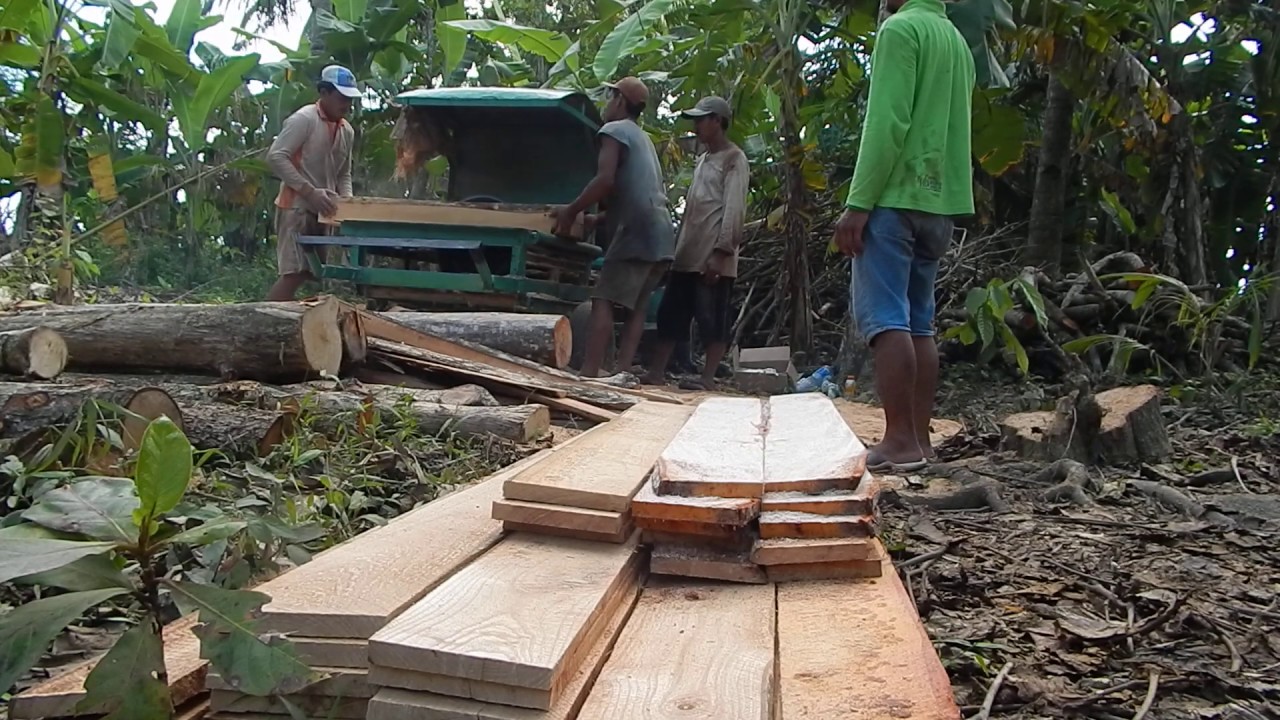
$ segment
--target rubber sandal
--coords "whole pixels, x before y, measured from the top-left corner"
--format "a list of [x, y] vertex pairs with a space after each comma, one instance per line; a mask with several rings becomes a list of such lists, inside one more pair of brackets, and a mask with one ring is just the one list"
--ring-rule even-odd
[[894, 473], [898, 474], [918, 472], [928, 467], [929, 461], [923, 458], [917, 461], [902, 463], [896, 463], [886, 460], [879, 460], [877, 455], [877, 461], [873, 462], [873, 458], [870, 453], [868, 456], [867, 471], [875, 473]]
[[683, 379], [678, 384], [679, 389], [690, 391], [707, 391], [710, 389], [699, 379]]

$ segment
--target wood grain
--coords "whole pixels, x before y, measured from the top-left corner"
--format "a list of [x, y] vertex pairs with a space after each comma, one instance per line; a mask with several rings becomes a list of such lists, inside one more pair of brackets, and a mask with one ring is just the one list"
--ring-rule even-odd
[[865, 472], [866, 448], [850, 429], [830, 399], [818, 393], [802, 393], [769, 397], [767, 412], [768, 423], [764, 443], [764, 492], [796, 491], [812, 493], [840, 489], [853, 491]]
[[[767, 720], [771, 717], [774, 667], [774, 590], [772, 585], [723, 585], [655, 582], [643, 591], [636, 608], [593, 687], [579, 716], [583, 718], [644, 718], [648, 720], [687, 720], [693, 718], [747, 720]], [[821, 647], [825, 641], [813, 640], [814, 647]]]
[[744, 535], [743, 527], [684, 521], [662, 520], [647, 518], [634, 518], [637, 527], [648, 532], [692, 536], [722, 540], [730, 540], [739, 538]]
[[617, 545], [516, 533], [454, 575], [370, 638], [370, 664], [538, 689], [550, 689], [577, 670], [567, 661], [607, 606], [607, 600], [617, 589], [635, 581], [639, 564], [634, 541]]
[[705, 523], [735, 527], [745, 525], [758, 515], [761, 507], [760, 500], [753, 498], [688, 497], [675, 495], [661, 495], [656, 492], [657, 478], [655, 473], [642, 485], [631, 502], [631, 512], [636, 518]]
[[[337, 203], [337, 211], [333, 216], [322, 218], [325, 223], [340, 223], [344, 221], [368, 221], [517, 229], [523, 229], [550, 234], [556, 221], [550, 216], [548, 207], [533, 208], [507, 204], [488, 205], [443, 203], [428, 201], [391, 198], [342, 198]], [[581, 239], [583, 231], [582, 221], [578, 218], [573, 225], [570, 238]]]
[[[368, 669], [359, 669], [312, 666], [315, 671], [327, 676], [300, 690], [292, 695], [352, 698], [371, 698], [376, 691], [376, 687], [370, 683]], [[236, 692], [236, 689], [215, 673], [210, 673], [206, 679], [206, 688], [210, 690]]]
[[492, 517], [497, 520], [516, 522], [528, 527], [544, 527], [582, 531], [606, 536], [613, 535], [620, 536], [630, 524], [630, 517], [628, 513], [613, 512], [507, 499], [500, 499], [493, 502]]
[[362, 639], [312, 638], [293, 636], [290, 639], [303, 662], [313, 666], [320, 666], [332, 668], [365, 668], [367, 664], [367, 641]]
[[504, 521], [502, 525], [504, 530], [509, 533], [525, 533], [583, 540], [597, 542], [617, 544], [625, 542], [634, 534], [634, 528], [630, 525], [625, 526], [617, 533], [600, 533], [571, 528], [565, 528], [546, 525], [535, 525], [512, 521]]
[[764, 403], [758, 399], [711, 397], [699, 404], [685, 425], [658, 458], [658, 493], [679, 495], [745, 498], [760, 498], [764, 488], [764, 436], [765, 418]]
[[950, 682], [905, 590], [887, 559], [879, 579], [785, 583], [777, 587], [781, 720], [883, 720], [887, 718], [908, 718], [918, 720], [957, 720], [961, 717], [953, 698]]
[[869, 537], [874, 535], [875, 521], [873, 516], [835, 515], [820, 515], [809, 513], [786, 511], [777, 512], [761, 512], [759, 524], [761, 538], [823, 538], [846, 537]]
[[605, 511], [622, 512], [629, 510], [631, 501], [662, 453], [694, 411], [690, 406], [643, 402], [622, 413], [617, 419], [594, 428], [576, 437], [552, 460], [521, 473], [504, 483], [504, 496], [509, 499], [564, 505]]
[[763, 569], [751, 561], [748, 552], [735, 553], [687, 545], [654, 544], [651, 554], [650, 570], [653, 574], [760, 584], [768, 581]]
[[490, 517], [492, 501], [499, 499], [504, 480], [554, 454], [555, 447], [523, 459], [478, 484], [433, 501], [386, 524], [320, 554], [311, 561], [255, 588], [273, 598], [264, 608], [263, 630], [313, 637], [367, 639], [397, 613], [412, 604], [456, 570], [496, 543], [502, 535], [501, 525]]
[[[166, 668], [172, 700], [178, 706], [203, 691], [208, 670], [208, 661], [201, 658], [199, 640], [193, 632], [198, 616], [193, 613], [165, 626], [162, 632]], [[84, 681], [101, 658], [93, 658], [77, 665], [64, 673], [32, 687], [12, 698], [8, 706], [8, 717], [17, 720], [75, 715], [74, 708], [85, 696]]]
[[756, 542], [751, 555], [752, 562], [762, 565], [800, 564], [854, 561], [872, 559], [880, 561], [882, 550], [873, 538], [826, 538], [804, 539], [778, 538], [776, 539], [761, 539]]
[[[283, 698], [302, 711], [307, 717], [324, 718], [331, 720], [364, 720], [368, 708], [369, 698], [336, 698], [312, 695], [288, 695]], [[254, 696], [244, 695], [231, 691], [215, 690], [210, 693], [210, 708], [215, 713], [238, 713], [276, 715], [282, 720], [290, 717], [288, 707], [276, 696]]]
[[862, 560], [774, 565], [767, 566], [765, 570], [769, 581], [775, 583], [782, 583], [812, 580], [829, 580], [851, 578], [876, 578], [881, 576], [882, 569], [880, 560]]
[[861, 515], [873, 513], [878, 484], [871, 474], [864, 472], [861, 480], [854, 490], [837, 490], [818, 493], [807, 493], [791, 491], [765, 493], [761, 505], [761, 511], [792, 511], [826, 515]]

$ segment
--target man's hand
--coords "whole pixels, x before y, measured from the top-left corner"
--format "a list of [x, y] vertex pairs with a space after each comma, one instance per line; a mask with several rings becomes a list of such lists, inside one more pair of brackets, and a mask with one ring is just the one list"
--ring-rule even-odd
[[573, 225], [575, 217], [569, 213], [569, 206], [551, 206], [549, 213], [555, 220], [552, 232], [555, 235], [561, 237], [570, 237], [572, 234]]
[[845, 256], [855, 257], [862, 254], [866, 249], [863, 234], [870, 213], [849, 208], [844, 211], [837, 224], [834, 233], [834, 240], [837, 247]]
[[705, 263], [702, 275], [705, 283], [709, 285], [715, 285], [724, 274], [732, 255], [724, 250], [717, 248], [712, 253]]
[[316, 188], [306, 198], [308, 202], [318, 213], [322, 217], [330, 217], [336, 214], [337, 210], [336, 200], [338, 199], [338, 195], [332, 191]]

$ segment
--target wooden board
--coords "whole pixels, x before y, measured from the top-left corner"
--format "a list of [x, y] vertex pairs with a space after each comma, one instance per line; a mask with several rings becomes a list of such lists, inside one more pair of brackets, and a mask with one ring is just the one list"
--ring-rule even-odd
[[[355, 198], [342, 198], [337, 201], [337, 210], [333, 216], [322, 218], [322, 223], [339, 223], [346, 221], [366, 221], [496, 228], [521, 229], [550, 234], [556, 221], [549, 215], [549, 207], [535, 207], [505, 204], [449, 203], [391, 198], [359, 197]], [[584, 233], [581, 217], [574, 221], [571, 232], [571, 238], [581, 239]], [[334, 241], [340, 243], [340, 237]]]
[[310, 665], [334, 668], [365, 668], [367, 664], [367, 641], [362, 639], [314, 638], [292, 636], [290, 640], [296, 649], [302, 661]]
[[514, 500], [501, 499], [493, 502], [492, 517], [497, 520], [516, 522], [529, 527], [545, 527], [582, 531], [603, 536], [614, 535], [621, 536], [630, 525], [630, 514]]
[[792, 491], [766, 492], [762, 499], [761, 511], [792, 511], [826, 515], [854, 515], [873, 514], [875, 510], [875, 501], [879, 488], [879, 483], [870, 472], [864, 472], [858, 485], [852, 490], [834, 490], [817, 493], [809, 493]]
[[552, 459], [511, 478], [504, 484], [504, 496], [508, 499], [529, 501], [615, 512], [628, 512], [633, 497], [662, 453], [694, 411], [688, 406], [643, 402], [622, 413], [617, 419], [594, 428], [574, 438]]
[[[773, 586], [696, 584], [655, 582], [645, 590], [578, 716], [582, 718], [644, 718], [648, 720], [686, 720], [690, 718], [720, 718], [738, 720], [769, 720], [773, 706], [775, 594]], [[826, 640], [810, 639], [815, 648], [821, 648]]]
[[758, 516], [761, 506], [760, 500], [753, 498], [688, 497], [675, 495], [660, 495], [656, 492], [657, 476], [652, 474], [649, 480], [643, 483], [630, 504], [633, 516], [659, 520], [705, 523], [735, 527], [744, 525]]
[[617, 544], [625, 542], [634, 534], [634, 528], [630, 525], [625, 526], [619, 533], [600, 533], [570, 528], [557, 527], [546, 525], [534, 525], [512, 521], [503, 521], [503, 529], [509, 533], [528, 533], [538, 535], [544, 535], [597, 542]]
[[[364, 720], [368, 708], [369, 698], [336, 698], [312, 695], [289, 695], [283, 697], [307, 716], [329, 720]], [[210, 709], [216, 713], [242, 713], [276, 715], [282, 720], [290, 717], [288, 707], [276, 696], [254, 696], [244, 695], [231, 691], [215, 690], [210, 693]]]
[[818, 393], [801, 393], [769, 397], [767, 409], [768, 428], [764, 440], [764, 491], [769, 492], [795, 491], [812, 493], [838, 489], [853, 490], [864, 475], [866, 459], [866, 448], [853, 433], [830, 399]]
[[[165, 626], [162, 632], [166, 668], [172, 700], [177, 706], [203, 692], [209, 662], [200, 657], [199, 640], [192, 630], [198, 624], [196, 614], [191, 614]], [[28, 689], [12, 698], [8, 706], [8, 717], [15, 720], [74, 715], [74, 708], [85, 696], [84, 681], [101, 658], [93, 658], [77, 665], [66, 672]]]
[[[557, 701], [546, 711], [427, 693], [389, 688], [379, 691], [369, 705], [368, 720], [422, 720], [427, 717], [436, 720], [571, 720], [575, 718], [587, 719], [578, 712], [635, 605], [639, 593], [632, 591], [616, 608]], [[525, 689], [519, 689], [524, 692], [538, 692]]]
[[742, 498], [760, 498], [763, 492], [765, 406], [759, 399], [711, 397], [699, 404], [689, 419], [658, 458], [658, 492], [664, 494]]
[[651, 553], [650, 570], [652, 574], [759, 584], [767, 582], [764, 570], [751, 561], [748, 552], [734, 553], [684, 545], [655, 544]]
[[569, 661], [600, 616], [608, 611], [609, 598], [635, 581], [640, 565], [634, 542], [616, 545], [519, 533], [506, 538], [499, 545], [464, 568], [404, 612], [370, 639], [370, 664], [537, 689], [561, 690], [577, 669]]
[[775, 583], [781, 583], [812, 580], [829, 580], [851, 578], [876, 578], [881, 576], [882, 572], [880, 560], [867, 559], [832, 562], [790, 564], [766, 566], [765, 570], [769, 581]]
[[961, 716], [953, 698], [950, 682], [905, 590], [891, 564], [886, 559], [879, 579], [787, 583], [777, 586], [780, 694], [781, 720], [883, 720], [887, 718], [915, 718], [931, 720], [958, 720]]
[[743, 537], [747, 532], [741, 527], [683, 521], [658, 520], [647, 518], [633, 518], [637, 527], [645, 531], [676, 535], [685, 535], [711, 539], [730, 540]]
[[500, 498], [503, 481], [554, 454], [554, 448], [523, 459], [478, 484], [439, 499], [316, 556], [313, 560], [254, 589], [273, 598], [264, 608], [263, 629], [312, 637], [365, 639], [463, 565], [494, 545], [502, 535], [501, 525], [490, 517], [492, 502]]
[[869, 537], [875, 534], [875, 521], [873, 516], [825, 515], [787, 511], [780, 512], [761, 512], [759, 525], [761, 538], [822, 538], [845, 537]]
[[544, 405], [551, 409], [578, 416], [594, 422], [609, 422], [619, 417], [620, 413], [595, 406], [589, 403], [567, 397], [558, 398], [539, 393], [530, 393], [525, 401]]
[[883, 549], [877, 541], [871, 538], [827, 538], [805, 539], [777, 538], [756, 540], [751, 557], [753, 562], [766, 566], [786, 564], [806, 564], [857, 561], [870, 559], [881, 560]]
[[[364, 669], [341, 668], [313, 666], [315, 671], [327, 676], [292, 694], [303, 696], [315, 696], [369, 699], [376, 691], [376, 687], [370, 683], [368, 670]], [[235, 688], [213, 672], [206, 677], [206, 688], [210, 690], [236, 692]]]

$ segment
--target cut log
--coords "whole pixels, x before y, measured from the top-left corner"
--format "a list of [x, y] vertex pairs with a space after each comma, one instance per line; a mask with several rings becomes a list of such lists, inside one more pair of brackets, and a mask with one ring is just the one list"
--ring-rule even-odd
[[498, 407], [500, 404], [489, 391], [473, 383], [444, 389], [424, 389], [413, 387], [396, 387], [377, 385], [365, 385], [364, 389], [381, 400], [397, 401], [406, 398], [414, 402], [419, 402], [478, 407]]
[[161, 370], [207, 374], [230, 378], [293, 381], [339, 371], [344, 349], [338, 302], [328, 297], [310, 304], [265, 302], [217, 305], [140, 304], [60, 306], [0, 315], [0, 332], [44, 326], [57, 330], [67, 344], [69, 368], [89, 370]]
[[293, 412], [272, 411], [236, 405], [211, 402], [195, 404], [183, 404], [182, 409], [187, 436], [193, 447], [203, 450], [218, 450], [230, 458], [257, 458], [265, 456], [294, 433], [296, 416]]
[[559, 369], [568, 365], [572, 347], [572, 331], [568, 318], [562, 315], [485, 312], [432, 313], [426, 312], [396, 312], [383, 314], [395, 322], [425, 333], [452, 340], [459, 340], [477, 344]]
[[31, 328], [0, 332], [0, 363], [4, 372], [45, 380], [56, 378], [65, 368], [68, 356], [66, 343], [57, 332], [47, 327], [33, 327]]
[[15, 440], [14, 449], [28, 449], [39, 443], [49, 429], [70, 423], [82, 413], [85, 403], [91, 400], [99, 401], [102, 415], [115, 416], [110, 407], [114, 405], [128, 411], [120, 420], [123, 431], [121, 435], [127, 449], [137, 448], [149, 421], [165, 415], [182, 429], [184, 425], [183, 414], [168, 392], [155, 387], [127, 388], [101, 383], [74, 386], [46, 383], [0, 383], [0, 438]]
[[1087, 398], [1083, 408], [1069, 396], [1059, 401], [1058, 410], [1020, 413], [1009, 416], [1001, 423], [1002, 449], [1011, 450], [1028, 459], [1046, 462], [1067, 458], [1088, 464], [1100, 461], [1116, 465], [1163, 461], [1168, 458], [1172, 450], [1161, 412], [1159, 389], [1153, 386], [1142, 385], [1116, 388]]
[[320, 428], [324, 429], [339, 421], [337, 417], [344, 414], [368, 417], [375, 411], [390, 414], [405, 413], [417, 423], [421, 432], [434, 434], [449, 430], [463, 436], [485, 437], [493, 436], [521, 443], [529, 442], [545, 435], [550, 430], [550, 413], [543, 405], [501, 406], [495, 407], [453, 405], [416, 401], [401, 403], [389, 398], [381, 398], [336, 391], [332, 392], [317, 392], [308, 396], [321, 417]]

